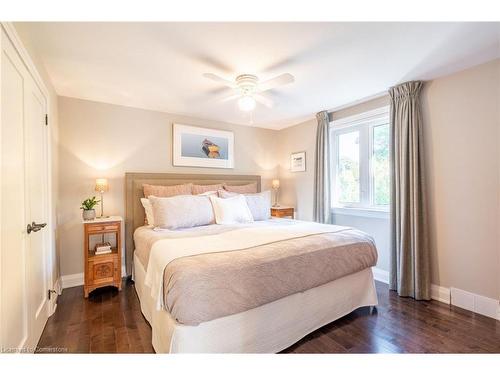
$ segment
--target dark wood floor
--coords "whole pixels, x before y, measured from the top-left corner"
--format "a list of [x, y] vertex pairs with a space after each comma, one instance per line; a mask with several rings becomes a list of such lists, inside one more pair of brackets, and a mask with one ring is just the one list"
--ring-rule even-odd
[[[377, 288], [379, 303], [376, 313], [370, 315], [367, 308], [360, 309], [314, 332], [284, 351], [284, 353], [490, 353], [500, 353], [500, 322], [495, 320], [435, 301], [427, 302], [418, 302], [411, 299], [398, 297], [394, 292], [389, 292], [386, 285], [377, 282]], [[89, 299], [83, 299], [83, 287], [65, 289], [59, 298], [57, 311], [48, 321], [39, 343], [40, 352], [102, 353], [106, 352], [133, 353], [150, 353], [154, 351], [151, 345], [151, 329], [140, 312], [139, 302], [132, 283], [123, 280], [123, 290], [119, 293], [113, 288], [103, 288], [92, 293]]]

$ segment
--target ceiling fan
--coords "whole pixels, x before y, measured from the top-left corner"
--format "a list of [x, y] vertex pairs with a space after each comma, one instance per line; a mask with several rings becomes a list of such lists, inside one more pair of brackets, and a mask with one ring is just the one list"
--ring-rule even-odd
[[248, 74], [242, 74], [237, 76], [234, 81], [229, 80], [212, 73], [205, 73], [203, 76], [214, 81], [236, 90], [238, 92], [220, 100], [225, 102], [239, 98], [238, 103], [239, 108], [243, 111], [252, 111], [258, 102], [270, 108], [274, 105], [273, 101], [261, 93], [263, 93], [271, 89], [294, 82], [294, 76], [288, 73], [279, 75], [271, 79], [262, 82], [261, 83], [256, 75]]

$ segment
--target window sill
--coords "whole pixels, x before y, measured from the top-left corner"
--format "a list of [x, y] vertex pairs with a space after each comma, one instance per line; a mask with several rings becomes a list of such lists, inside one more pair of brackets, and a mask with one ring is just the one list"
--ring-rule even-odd
[[332, 207], [332, 214], [337, 215], [359, 216], [360, 217], [370, 218], [389, 219], [390, 215], [390, 211], [383, 210], [363, 208], [347, 207]]

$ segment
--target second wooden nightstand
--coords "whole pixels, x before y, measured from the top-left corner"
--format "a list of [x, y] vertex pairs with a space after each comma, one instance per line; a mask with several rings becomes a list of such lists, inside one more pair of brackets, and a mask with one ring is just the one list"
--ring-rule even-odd
[[[84, 295], [86, 299], [90, 292], [100, 287], [107, 286], [114, 286], [121, 290], [121, 228], [122, 218], [118, 216], [112, 216], [105, 218], [99, 218], [89, 221], [84, 221], [84, 265], [85, 269], [84, 286]], [[109, 242], [111, 249], [111, 253], [96, 255], [95, 252], [96, 244]]]
[[271, 216], [279, 218], [288, 217], [294, 218], [294, 207], [284, 206], [280, 206], [276, 207], [271, 207]]

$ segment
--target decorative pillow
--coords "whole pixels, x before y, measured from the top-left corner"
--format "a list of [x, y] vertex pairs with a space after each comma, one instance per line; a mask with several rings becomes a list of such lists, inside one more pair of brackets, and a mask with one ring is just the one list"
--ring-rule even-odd
[[[271, 217], [271, 191], [264, 191], [264, 192], [253, 194], [244, 194], [249, 208], [252, 214], [254, 221], [266, 220]], [[237, 193], [229, 192], [223, 190], [219, 190], [218, 194], [220, 198], [228, 198], [233, 197], [237, 195]]]
[[170, 197], [180, 195], [192, 195], [192, 183], [187, 183], [189, 184], [175, 185], [166, 186], [160, 185], [155, 185], [143, 184], [144, 197], [148, 198], [148, 197], [152, 195], [156, 197]]
[[243, 194], [248, 194], [257, 193], [257, 183], [250, 183], [252, 184], [242, 185], [230, 185], [224, 184], [224, 186], [223, 186], [226, 191]]
[[253, 218], [244, 196], [242, 195], [238, 195], [225, 199], [217, 197], [213, 195], [209, 197], [212, 203], [215, 216], [215, 220], [217, 224], [229, 224], [253, 222]]
[[154, 227], [154, 220], [153, 211], [151, 203], [148, 198], [141, 198], [141, 202], [145, 210], [145, 224], [148, 225], [153, 225]]
[[222, 184], [204, 185], [199, 185], [193, 184], [192, 187], [192, 194], [197, 195], [207, 192], [212, 191], [216, 191], [223, 188]]
[[271, 192], [270, 190], [255, 194], [245, 194], [246, 201], [249, 208], [252, 214], [254, 221], [266, 220], [270, 219], [271, 215]]
[[170, 229], [186, 228], [211, 224], [215, 223], [214, 212], [210, 200], [208, 196], [182, 195], [171, 197], [159, 197], [151, 196], [149, 197], [153, 210], [155, 228]]

